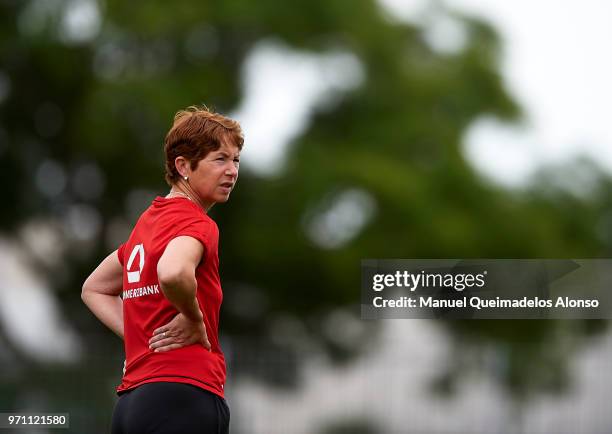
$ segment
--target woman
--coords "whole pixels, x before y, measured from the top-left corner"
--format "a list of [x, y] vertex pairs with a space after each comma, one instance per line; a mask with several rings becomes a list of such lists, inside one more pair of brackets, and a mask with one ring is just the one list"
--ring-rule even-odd
[[126, 356], [125, 373], [117, 391], [120, 396], [113, 415], [112, 432], [116, 434], [175, 433], [228, 433], [229, 411], [224, 399], [225, 363], [218, 339], [218, 318], [222, 295], [218, 270], [218, 227], [206, 213], [215, 203], [227, 201], [238, 177], [239, 155], [243, 145], [242, 130], [237, 122], [204, 108], [190, 107], [177, 113], [173, 125], [165, 139], [165, 176], [171, 191], [163, 198], [158, 196], [139, 218], [128, 240], [106, 258], [87, 279], [83, 286], [82, 300], [103, 323], [124, 340]]

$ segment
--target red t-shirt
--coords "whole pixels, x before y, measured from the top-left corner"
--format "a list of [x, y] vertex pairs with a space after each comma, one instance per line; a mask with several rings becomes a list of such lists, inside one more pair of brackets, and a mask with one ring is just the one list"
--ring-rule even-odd
[[[117, 389], [118, 393], [152, 382], [175, 382], [191, 384], [215, 393], [223, 398], [226, 375], [225, 359], [218, 342], [218, 326], [220, 305], [223, 297], [218, 270], [218, 229], [216, 224], [201, 208], [186, 198], [167, 198], [157, 197], [139, 219], [126, 243], [118, 248], [118, 257], [124, 269], [123, 284], [124, 339], [126, 358], [126, 370], [122, 382]], [[149, 349], [149, 341], [155, 329], [166, 324], [178, 314], [177, 310], [165, 297], [159, 286], [157, 274], [157, 264], [169, 241], [179, 236], [190, 236], [200, 241], [204, 248], [203, 258], [195, 271], [197, 283], [197, 299], [203, 315], [208, 338], [211, 345], [210, 352], [200, 344], [196, 344], [165, 352], [156, 353]]]

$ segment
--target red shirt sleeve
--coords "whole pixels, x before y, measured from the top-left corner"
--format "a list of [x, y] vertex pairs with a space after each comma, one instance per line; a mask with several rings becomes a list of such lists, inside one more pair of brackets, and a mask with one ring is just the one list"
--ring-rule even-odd
[[203, 219], [199, 216], [195, 216], [187, 220], [177, 231], [175, 237], [184, 236], [189, 236], [198, 240], [202, 245], [204, 249], [202, 259], [203, 262], [209, 253], [210, 239], [210, 233], [212, 229], [212, 226], [210, 222]]

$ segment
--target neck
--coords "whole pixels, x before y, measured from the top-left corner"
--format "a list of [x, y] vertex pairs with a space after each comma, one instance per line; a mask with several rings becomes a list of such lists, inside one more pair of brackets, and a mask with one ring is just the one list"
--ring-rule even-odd
[[211, 208], [213, 204], [208, 204], [204, 203], [187, 182], [182, 179], [180, 179], [178, 183], [172, 185], [170, 192], [166, 196], [166, 198], [183, 197], [193, 202], [200, 207], [206, 212]]

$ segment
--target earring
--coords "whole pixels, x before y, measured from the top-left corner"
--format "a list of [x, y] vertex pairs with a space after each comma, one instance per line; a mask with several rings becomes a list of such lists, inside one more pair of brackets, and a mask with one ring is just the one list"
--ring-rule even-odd
[[188, 176], [184, 176], [184, 180], [187, 181], [188, 180]]

